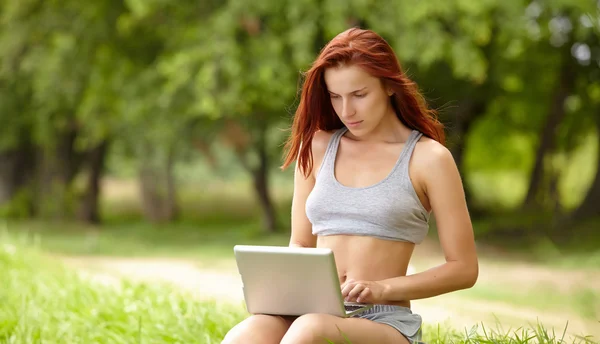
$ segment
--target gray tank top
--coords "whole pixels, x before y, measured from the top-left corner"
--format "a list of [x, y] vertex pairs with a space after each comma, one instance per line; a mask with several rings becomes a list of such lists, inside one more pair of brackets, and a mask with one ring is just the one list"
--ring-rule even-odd
[[403, 148], [393, 168], [386, 178], [371, 186], [355, 188], [345, 186], [338, 182], [334, 174], [334, 166], [340, 141], [347, 128], [344, 127], [334, 132], [328, 144], [321, 166], [317, 172], [315, 185], [306, 202], [306, 214], [312, 225], [312, 233], [317, 236], [336, 235], [356, 235], [369, 236], [387, 240], [406, 241], [418, 244], [422, 242], [428, 233], [430, 213], [425, 210], [416, 193], [409, 177], [409, 161], [416, 144], [422, 135], [419, 131], [413, 130]]

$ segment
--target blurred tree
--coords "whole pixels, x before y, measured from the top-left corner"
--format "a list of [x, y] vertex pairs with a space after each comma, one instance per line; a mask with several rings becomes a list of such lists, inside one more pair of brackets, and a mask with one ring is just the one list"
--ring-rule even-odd
[[[270, 188], [269, 171], [278, 165], [284, 134], [297, 99], [299, 71], [306, 70], [325, 43], [338, 33], [354, 25], [373, 29], [384, 36], [395, 49], [408, 74], [418, 82], [432, 105], [442, 110], [441, 115], [448, 128], [448, 144], [466, 181], [475, 175], [505, 172], [529, 175], [529, 183], [523, 203], [535, 211], [550, 209], [564, 211], [558, 186], [569, 158], [597, 129], [599, 90], [599, 5], [588, 0], [519, 1], [503, 2], [498, 0], [407, 3], [357, 0], [312, 0], [247, 2], [239, 0], [222, 1], [102, 0], [91, 3], [72, 1], [0, 0], [0, 131], [0, 204], [10, 202], [13, 214], [26, 216], [34, 212], [61, 217], [74, 213], [86, 221], [99, 222], [98, 198], [105, 162], [111, 146], [123, 147], [137, 167], [145, 218], [153, 222], [174, 220], [178, 215], [177, 180], [173, 169], [193, 148], [201, 151], [215, 167], [221, 158], [212, 148], [227, 146], [251, 179], [267, 233], [278, 227]], [[584, 201], [572, 216], [582, 217], [596, 214], [600, 176], [596, 176]], [[471, 190], [465, 183], [470, 204], [493, 207], [478, 200], [479, 190]]]
[[128, 2], [129, 12], [121, 17], [118, 24], [122, 39], [120, 48], [128, 65], [126, 82], [121, 87], [121, 102], [120, 113], [124, 115], [120, 140], [124, 142], [139, 165], [140, 196], [145, 217], [152, 222], [172, 221], [177, 218], [179, 211], [177, 200], [177, 183], [174, 173], [174, 166], [183, 153], [201, 142], [190, 126], [197, 126], [203, 113], [196, 108], [197, 97], [190, 86], [194, 81], [188, 68], [189, 61], [194, 61], [198, 55], [204, 55], [212, 43], [207, 33], [206, 23], [222, 3], [214, 1], [182, 1], [175, 3], [168, 1], [141, 2], [133, 1]]
[[[589, 47], [590, 40], [598, 36], [598, 30], [594, 33], [593, 27], [585, 24], [582, 20], [595, 12], [597, 18], [598, 8], [589, 2], [585, 1], [558, 1], [547, 4], [535, 1], [529, 5], [529, 17], [531, 24], [536, 30], [535, 42], [540, 49], [556, 57], [557, 65], [553, 69], [556, 73], [553, 89], [548, 96], [549, 102], [544, 122], [540, 132], [528, 189], [524, 202], [525, 206], [531, 208], [546, 206], [555, 209], [560, 209], [560, 196], [557, 190], [557, 185], [560, 172], [553, 168], [552, 157], [558, 155], [560, 148], [560, 131], [569, 112], [567, 101], [578, 94], [581, 90], [577, 88], [578, 80], [583, 78], [587, 79], [589, 70], [576, 56], [576, 47], [583, 44]], [[589, 134], [589, 126], [572, 126], [570, 136], [572, 143], [572, 138]], [[586, 111], [572, 111], [571, 116], [577, 117], [577, 121], [584, 123], [589, 122], [585, 120]], [[568, 154], [578, 145], [573, 144], [563, 145], [570, 148]]]
[[[28, 162], [23, 175], [28, 176], [35, 170], [36, 179], [27, 192], [31, 197], [36, 212], [49, 216], [63, 218], [73, 211], [75, 195], [72, 185], [89, 151], [95, 151], [93, 156], [104, 155], [106, 150], [96, 148], [106, 145], [107, 137], [100, 127], [90, 126], [80, 118], [88, 91], [93, 82], [90, 78], [93, 73], [98, 50], [114, 37], [115, 22], [122, 8], [120, 1], [104, 1], [91, 4], [69, 1], [59, 3], [30, 0], [26, 1], [3, 1], [0, 43], [4, 48], [0, 56], [3, 81], [16, 86], [13, 94], [19, 106], [2, 113], [3, 121], [13, 122], [7, 132], [8, 144], [4, 146], [5, 152], [13, 151]], [[91, 174], [94, 180], [90, 184], [97, 184], [102, 166], [96, 162], [88, 166], [98, 169]], [[85, 198], [93, 205], [97, 197], [97, 188], [92, 187], [85, 190], [92, 195]], [[88, 207], [86, 218], [92, 221], [96, 219], [95, 210]], [[23, 186], [22, 181], [8, 180], [8, 184], [13, 184], [13, 191]], [[32, 159], [32, 146], [37, 153]], [[13, 166], [19, 165], [17, 161], [12, 161]], [[104, 119], [97, 116], [100, 123]]]
[[[594, 216], [600, 216], [600, 101], [600, 58], [600, 24], [598, 11], [596, 17], [590, 14], [582, 15], [580, 21], [587, 30], [581, 30], [581, 41], [573, 45], [573, 52], [583, 67], [579, 83], [579, 92], [567, 103], [574, 112], [583, 113], [582, 119], [572, 125], [589, 129], [595, 129], [596, 141], [596, 167], [595, 176], [582, 202], [575, 211], [570, 214], [572, 221], [585, 220]], [[572, 140], [582, 140], [581, 136], [573, 134], [566, 136]]]
[[[597, 146], [597, 164], [595, 177], [581, 205], [572, 213], [571, 220], [574, 221], [579, 221], [588, 219], [595, 216], [600, 216], [600, 117], [597, 113], [596, 124], [596, 135], [598, 139]], [[598, 111], [598, 106], [596, 106], [596, 111]]]
[[314, 37], [319, 24], [314, 22], [314, 15], [318, 12], [311, 1], [296, 2], [268, 1], [252, 4], [242, 1], [230, 1], [211, 18], [209, 28], [202, 36], [205, 41], [203, 47], [182, 64], [191, 71], [190, 83], [178, 80], [176, 74], [172, 75], [172, 84], [191, 88], [198, 98], [193, 110], [212, 120], [212, 128], [219, 131], [219, 139], [232, 149], [241, 165], [252, 178], [254, 191], [263, 211], [263, 226], [266, 232], [273, 232], [278, 226], [276, 213], [269, 187], [269, 174], [272, 167], [276, 166], [284, 134], [272, 129], [289, 121], [285, 110], [294, 101], [297, 70], [306, 66], [313, 55]]

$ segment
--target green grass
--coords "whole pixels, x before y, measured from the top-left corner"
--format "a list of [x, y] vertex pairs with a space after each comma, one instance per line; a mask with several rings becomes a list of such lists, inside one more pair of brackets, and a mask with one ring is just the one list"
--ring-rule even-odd
[[4, 241], [0, 246], [0, 280], [2, 284], [0, 291], [0, 343], [217, 343], [231, 326], [243, 318], [242, 310], [211, 302], [197, 302], [189, 295], [160, 284], [140, 284], [117, 280], [108, 282], [87, 279], [43, 257], [39, 251]]
[[[214, 302], [200, 302], [184, 292], [159, 283], [148, 284], [136, 283], [125, 280], [101, 280], [86, 278], [48, 259], [39, 250], [4, 237], [0, 249], [0, 279], [2, 283], [0, 290], [0, 343], [218, 343], [229, 328], [246, 316], [244, 309]], [[588, 339], [568, 339], [561, 333], [548, 332], [541, 324], [536, 327], [504, 330], [500, 327], [493, 329], [475, 326], [465, 331], [424, 326], [424, 340], [429, 344], [452, 343], [594, 343]]]
[[469, 329], [462, 331], [449, 330], [438, 327], [429, 329], [428, 335], [424, 335], [424, 341], [429, 344], [446, 344], [453, 343], [461, 344], [465, 343], [474, 344], [478, 343], [501, 344], [523, 344], [528, 343], [545, 344], [590, 343], [597, 343], [590, 338], [586, 337], [574, 337], [566, 335], [565, 332], [560, 333], [546, 330], [542, 323], [535, 326], [527, 327], [522, 327], [515, 329], [503, 329], [500, 325], [496, 328], [488, 328], [476, 325]]
[[566, 291], [559, 291], [556, 286], [538, 285], [529, 285], [517, 290], [495, 285], [478, 283], [476, 287], [466, 290], [460, 292], [462, 296], [472, 299], [478, 299], [488, 301], [498, 301], [520, 307], [528, 307], [541, 311], [571, 312], [585, 319], [592, 320], [600, 319], [600, 290], [596, 289], [592, 286], [578, 286]]

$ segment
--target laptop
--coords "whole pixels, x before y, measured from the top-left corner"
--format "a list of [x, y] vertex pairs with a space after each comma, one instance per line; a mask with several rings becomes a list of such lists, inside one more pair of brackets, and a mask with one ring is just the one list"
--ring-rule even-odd
[[237, 267], [242, 280], [243, 290], [247, 311], [252, 314], [262, 314], [292, 316], [298, 316], [310, 313], [322, 313], [342, 317], [349, 317], [369, 309], [373, 305], [345, 302], [343, 299], [333, 252], [327, 248], [304, 248], [273, 246], [235, 245], [234, 250]]

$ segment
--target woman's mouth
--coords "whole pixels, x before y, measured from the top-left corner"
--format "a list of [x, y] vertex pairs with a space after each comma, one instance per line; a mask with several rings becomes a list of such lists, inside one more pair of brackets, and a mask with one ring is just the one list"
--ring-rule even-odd
[[345, 124], [349, 127], [356, 127], [360, 125], [363, 121], [356, 121], [354, 122], [348, 122]]

